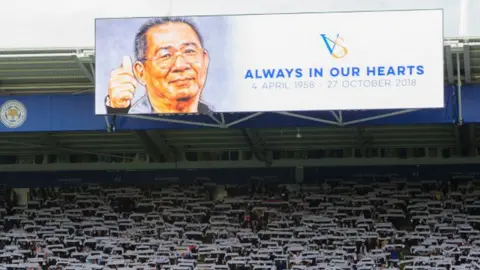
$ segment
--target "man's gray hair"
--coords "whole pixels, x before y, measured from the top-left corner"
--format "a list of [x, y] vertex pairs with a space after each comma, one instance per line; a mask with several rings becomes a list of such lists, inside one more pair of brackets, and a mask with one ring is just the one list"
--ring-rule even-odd
[[197, 35], [200, 41], [202, 47], [203, 45], [203, 40], [201, 35], [196, 26], [190, 19], [183, 17], [161, 17], [159, 18], [154, 18], [149, 20], [140, 27], [135, 37], [135, 42], [134, 46], [135, 50], [135, 56], [138, 61], [144, 62], [146, 59], [146, 53], [148, 48], [147, 39], [147, 33], [151, 28], [162, 25], [170, 23], [182, 23], [187, 25], [192, 28]]

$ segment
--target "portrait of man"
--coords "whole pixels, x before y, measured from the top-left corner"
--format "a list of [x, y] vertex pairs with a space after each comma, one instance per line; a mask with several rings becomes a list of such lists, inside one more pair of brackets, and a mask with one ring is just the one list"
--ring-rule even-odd
[[[207, 113], [212, 111], [211, 107], [202, 101], [202, 94], [206, 81], [210, 59], [207, 51], [203, 46], [202, 36], [196, 26], [186, 18], [166, 17], [164, 18], [156, 18], [149, 20], [140, 27], [134, 38], [135, 59], [132, 61], [130, 57], [126, 56], [119, 60], [119, 67], [111, 71], [108, 83], [108, 93], [105, 98], [106, 112], [110, 114], [160, 114], [193, 113]], [[134, 99], [139, 84], [144, 86], [146, 94], [138, 99]]]

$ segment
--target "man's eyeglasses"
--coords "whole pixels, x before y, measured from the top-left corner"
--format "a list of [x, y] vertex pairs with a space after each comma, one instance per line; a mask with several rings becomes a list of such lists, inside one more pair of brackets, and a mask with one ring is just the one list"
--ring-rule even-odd
[[160, 49], [155, 57], [142, 59], [144, 61], [153, 61], [154, 63], [162, 68], [169, 68], [173, 66], [177, 60], [180, 55], [188, 64], [192, 64], [201, 60], [201, 58], [206, 51], [202, 48], [194, 48], [188, 47], [180, 50], [170, 49]]

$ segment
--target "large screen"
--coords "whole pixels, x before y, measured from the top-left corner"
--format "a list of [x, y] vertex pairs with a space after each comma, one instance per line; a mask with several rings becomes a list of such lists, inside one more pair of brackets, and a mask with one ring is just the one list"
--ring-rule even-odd
[[411, 11], [396, 11], [341, 13], [223, 16], [96, 19], [96, 114], [186, 114], [191, 113], [350, 110], [426, 108], [440, 108], [444, 106], [443, 42], [443, 10], [415, 10]]

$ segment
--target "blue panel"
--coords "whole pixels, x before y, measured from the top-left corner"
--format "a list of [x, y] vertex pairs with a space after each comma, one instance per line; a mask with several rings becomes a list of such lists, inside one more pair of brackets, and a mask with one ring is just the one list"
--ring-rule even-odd
[[[78, 95], [74, 96], [70, 95], [53, 95], [51, 101], [50, 116], [52, 128], [50, 129], [53, 131], [97, 130], [105, 130], [105, 118], [94, 116], [94, 99], [93, 95]], [[42, 114], [41, 109], [38, 114]]]
[[[7, 128], [5, 124], [0, 123], [0, 132], [37, 131], [99, 131], [106, 130], [106, 122], [104, 116], [94, 116], [94, 96], [90, 94], [83, 95], [43, 95], [19, 96], [14, 98], [26, 107], [27, 117], [24, 123], [16, 128]], [[382, 115], [399, 112], [390, 110], [384, 111], [345, 111], [340, 114], [344, 125], [356, 125], [405, 124], [448, 123], [455, 122], [457, 108], [455, 93], [453, 87], [447, 87], [445, 93], [446, 109], [424, 109], [413, 112], [405, 113], [388, 117], [377, 118]], [[323, 126], [331, 124], [338, 124], [337, 120], [331, 112], [302, 112], [295, 114], [303, 116], [303, 118], [289, 116], [277, 113], [250, 114], [246, 113], [232, 114], [224, 114], [224, 120], [228, 127], [242, 128], [246, 127], [257, 128], [280, 127], [313, 126]], [[221, 127], [218, 123], [208, 115], [185, 115], [183, 116], [167, 116], [160, 118], [156, 116], [142, 116], [116, 117], [115, 123], [117, 130], [174, 129], [216, 127]], [[470, 121], [480, 121], [480, 117], [474, 104], [480, 104], [473, 101], [472, 96], [480, 102], [480, 95], [474, 89], [480, 90], [480, 87], [465, 87], [464, 109], [466, 118]], [[0, 105], [13, 100], [11, 97], [1, 97]], [[212, 116], [221, 122], [221, 115]], [[245, 119], [252, 114], [256, 116], [249, 119]], [[170, 121], [158, 121], [162, 119]], [[109, 116], [111, 122], [113, 117]], [[356, 121], [361, 119], [365, 121]]]
[[[0, 132], [25, 131], [50, 131], [52, 126], [50, 114], [52, 100], [52, 96], [23, 96], [21, 97], [15, 97], [15, 100], [19, 101], [23, 103], [27, 110], [27, 116], [25, 122], [20, 126], [14, 129], [8, 128], [4, 125], [0, 123]], [[4, 104], [4, 102], [12, 100], [12, 98], [8, 97], [0, 98], [0, 104]]]
[[101, 117], [94, 116], [93, 105], [93, 95], [33, 95], [31, 96], [18, 96], [13, 99], [10, 97], [4, 97], [0, 98], [0, 104], [4, 104], [5, 102], [15, 100], [23, 103], [27, 111], [27, 117], [24, 123], [20, 126], [16, 128], [8, 128], [2, 123], [0, 123], [0, 132], [44, 131], [65, 131], [98, 130], [105, 130], [105, 120]]
[[480, 85], [476, 85], [474, 86], [463, 86], [461, 94], [462, 99], [462, 113], [463, 119], [465, 123], [480, 123]]

